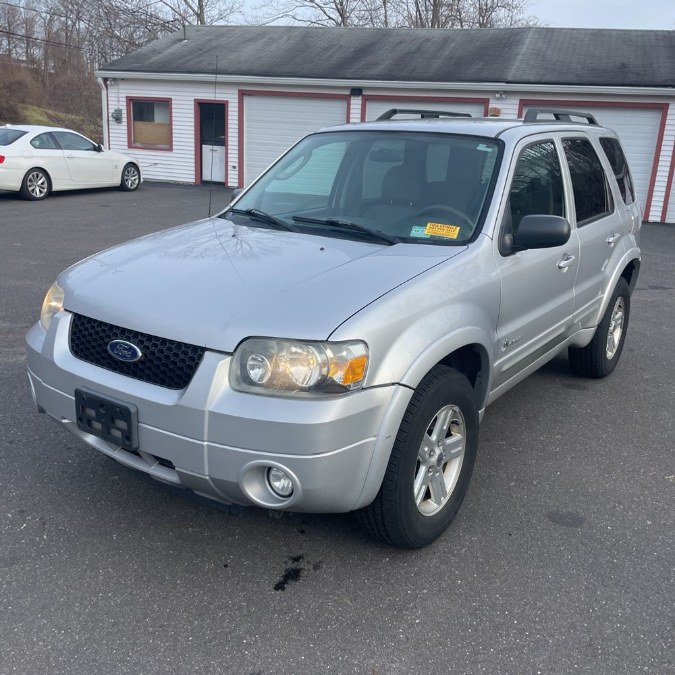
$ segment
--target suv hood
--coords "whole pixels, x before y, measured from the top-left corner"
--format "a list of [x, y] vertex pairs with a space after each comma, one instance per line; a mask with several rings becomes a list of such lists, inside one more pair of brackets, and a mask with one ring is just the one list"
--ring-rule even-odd
[[215, 217], [153, 234], [99, 253], [67, 269], [58, 279], [65, 292], [65, 309], [139, 331], [230, 353], [247, 336], [265, 336], [326, 340], [338, 325], [383, 294], [466, 249], [404, 244], [391, 246], [237, 225]]

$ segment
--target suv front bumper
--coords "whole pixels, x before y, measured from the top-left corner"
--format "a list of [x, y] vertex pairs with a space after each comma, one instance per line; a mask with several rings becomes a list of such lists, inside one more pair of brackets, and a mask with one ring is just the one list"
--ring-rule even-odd
[[[228, 383], [230, 355], [208, 350], [188, 387], [178, 392], [117, 374], [75, 358], [68, 349], [71, 315], [64, 311], [55, 316], [47, 333], [37, 323], [27, 335], [28, 374], [36, 406], [60, 422], [82, 440], [121, 463], [173, 485], [189, 488], [201, 495], [224, 502], [303, 512], [346, 512], [367, 505], [377, 493], [399, 425], [413, 391], [398, 385], [373, 388], [330, 398], [285, 398], [233, 392]], [[130, 452], [79, 429], [76, 424], [75, 388], [84, 388], [102, 396], [124, 401], [138, 407], [138, 451]], [[286, 499], [279, 498], [271, 489], [265, 476], [269, 467], [281, 467], [294, 481], [293, 495]]]

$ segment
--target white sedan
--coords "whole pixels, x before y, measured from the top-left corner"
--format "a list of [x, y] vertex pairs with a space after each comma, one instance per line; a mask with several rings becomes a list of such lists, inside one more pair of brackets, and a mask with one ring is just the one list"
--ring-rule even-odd
[[42, 200], [52, 191], [116, 186], [125, 191], [132, 191], [138, 188], [142, 180], [138, 162], [126, 155], [105, 149], [79, 133], [62, 128], [28, 125], [5, 125], [0, 128], [0, 190], [18, 191], [26, 200]]

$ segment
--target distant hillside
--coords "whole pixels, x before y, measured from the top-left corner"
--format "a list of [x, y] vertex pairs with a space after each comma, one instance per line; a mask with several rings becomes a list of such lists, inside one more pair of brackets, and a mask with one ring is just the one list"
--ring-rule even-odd
[[21, 61], [17, 62], [0, 54], [0, 124], [39, 124], [71, 128], [88, 136], [97, 142], [102, 142], [101, 99], [100, 90], [92, 73], [61, 68], [46, 72], [36, 65], [27, 65]]
[[10, 119], [4, 119], [0, 113], [0, 126], [7, 123], [22, 124], [29, 124], [65, 127], [79, 132], [97, 142], [102, 142], [102, 124], [100, 119], [96, 120], [88, 119], [80, 116], [56, 111], [31, 105], [17, 104], [15, 112]]

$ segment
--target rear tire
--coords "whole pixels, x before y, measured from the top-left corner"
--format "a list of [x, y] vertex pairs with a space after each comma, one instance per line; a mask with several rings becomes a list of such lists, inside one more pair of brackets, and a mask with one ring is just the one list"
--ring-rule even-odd
[[22, 198], [31, 201], [37, 201], [45, 199], [49, 194], [51, 190], [51, 183], [48, 175], [44, 170], [37, 168], [32, 168], [25, 174], [19, 191]]
[[585, 377], [594, 378], [603, 378], [610, 374], [615, 368], [619, 360], [624, 346], [630, 312], [630, 292], [626, 279], [620, 278], [615, 288], [603, 317], [590, 343], [585, 348], [569, 348], [568, 353], [571, 368], [575, 373]]
[[466, 493], [474, 467], [478, 442], [478, 415], [473, 390], [468, 380], [460, 373], [446, 366], [435, 366], [425, 377], [415, 391], [402, 420], [380, 490], [373, 503], [356, 513], [360, 523], [370, 534], [384, 543], [403, 548], [420, 548], [433, 542], [446, 530], [456, 514]]
[[140, 172], [137, 166], [133, 163], [129, 163], [124, 166], [121, 176], [120, 189], [123, 191], [135, 191], [140, 185], [141, 179]]

